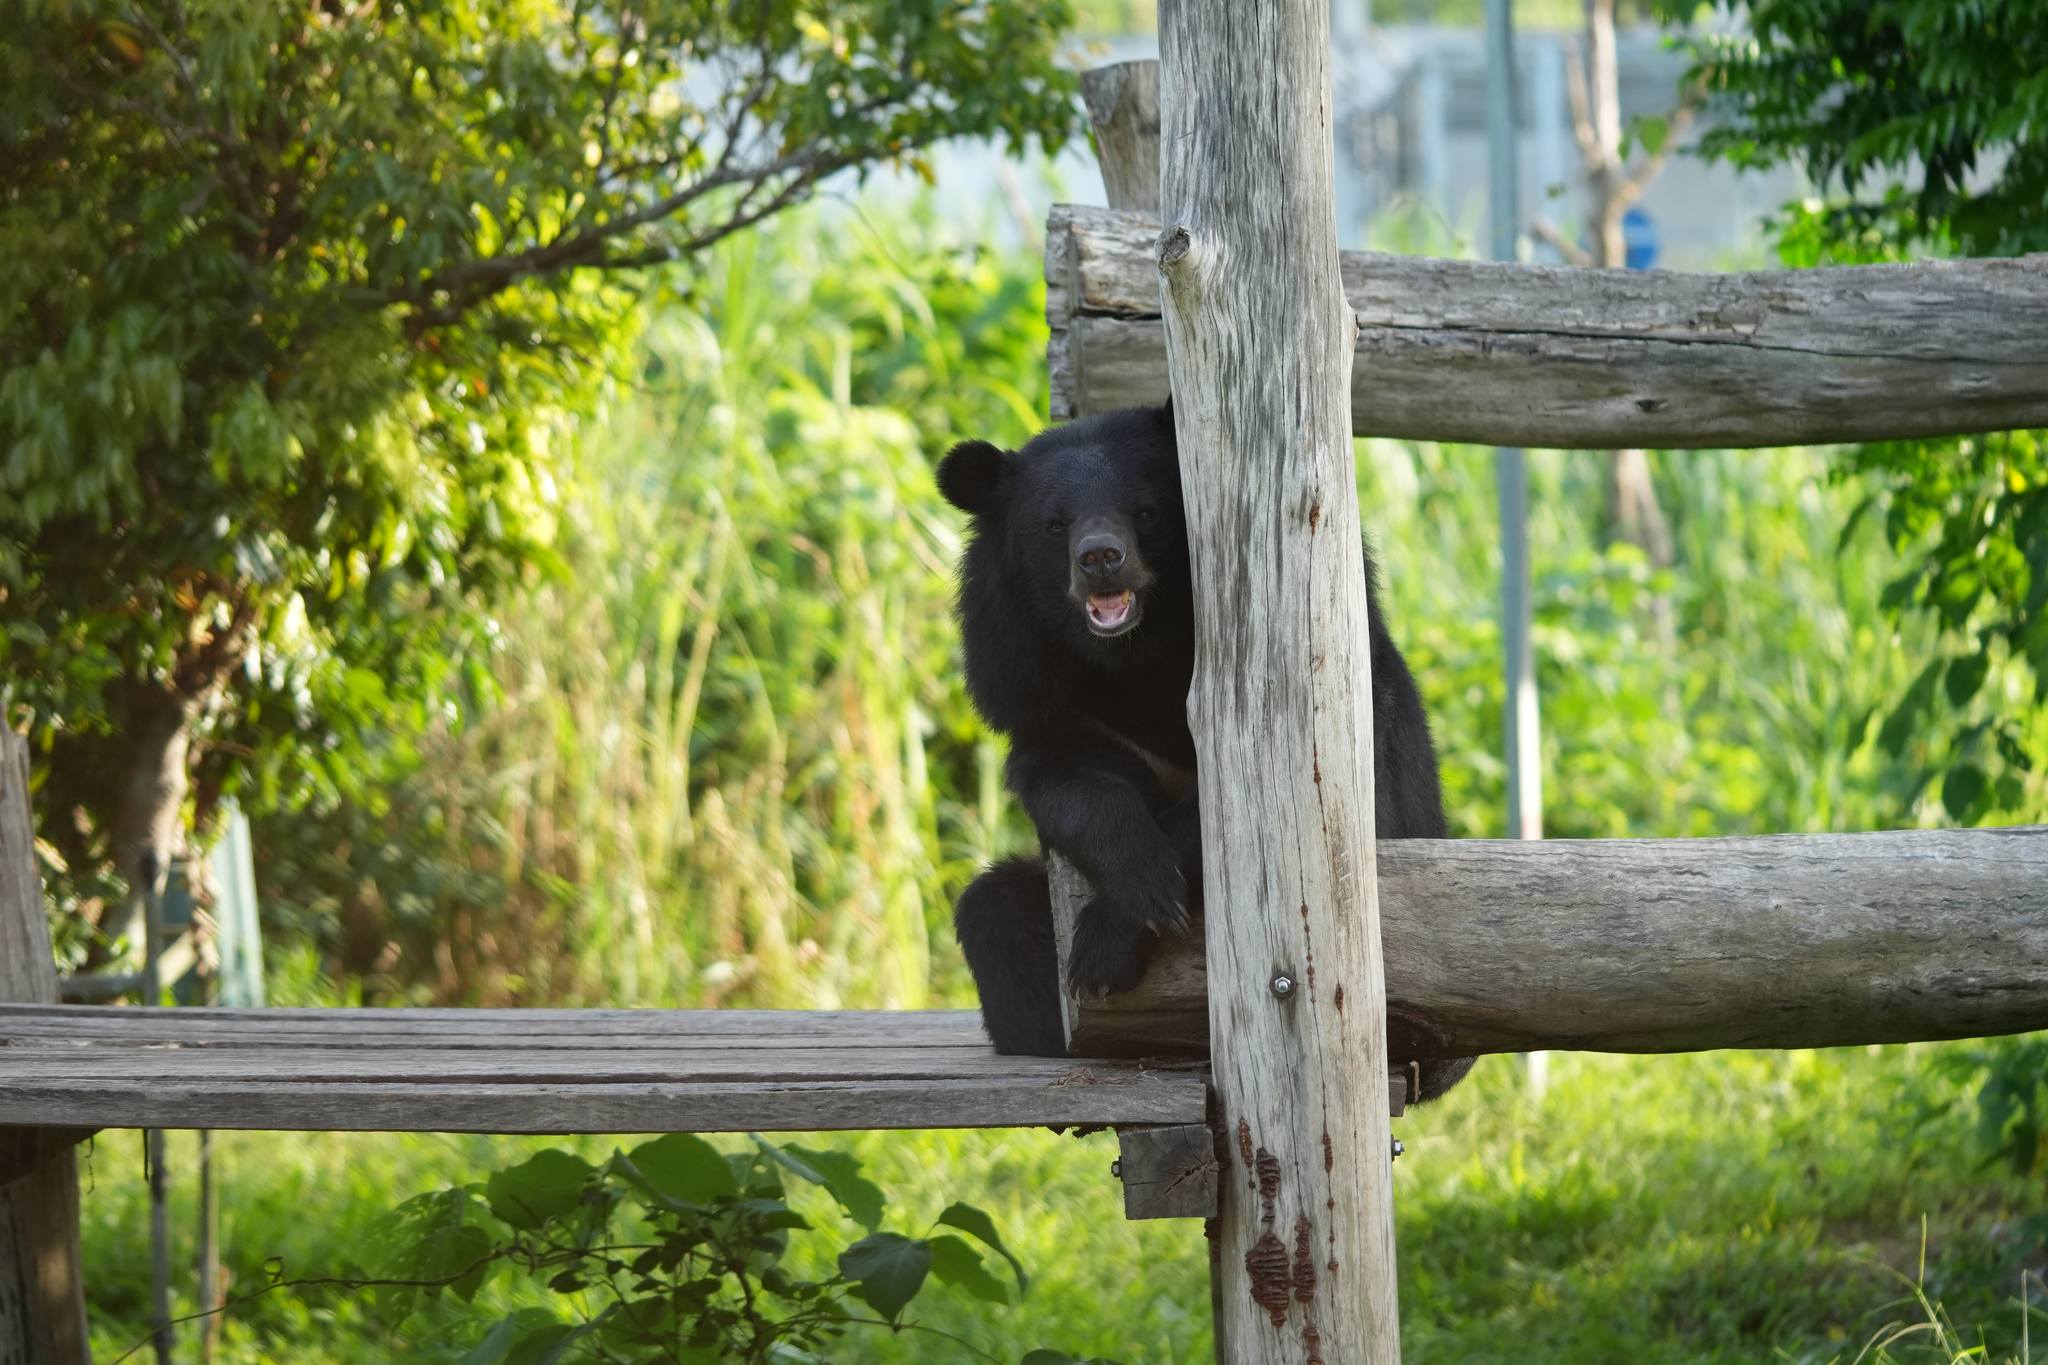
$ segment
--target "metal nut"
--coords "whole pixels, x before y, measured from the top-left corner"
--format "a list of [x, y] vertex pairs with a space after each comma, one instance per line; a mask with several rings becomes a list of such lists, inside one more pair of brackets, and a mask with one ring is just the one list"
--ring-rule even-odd
[[1295, 981], [1291, 976], [1285, 973], [1275, 974], [1269, 983], [1272, 994], [1277, 998], [1284, 1000], [1290, 998], [1295, 990]]

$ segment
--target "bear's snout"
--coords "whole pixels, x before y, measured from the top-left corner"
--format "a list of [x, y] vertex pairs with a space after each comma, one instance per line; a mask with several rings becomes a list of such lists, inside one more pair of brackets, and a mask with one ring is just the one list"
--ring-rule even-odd
[[1124, 540], [1112, 531], [1104, 529], [1079, 538], [1075, 546], [1075, 558], [1077, 566], [1084, 575], [1093, 578], [1106, 577], [1121, 568], [1126, 554]]

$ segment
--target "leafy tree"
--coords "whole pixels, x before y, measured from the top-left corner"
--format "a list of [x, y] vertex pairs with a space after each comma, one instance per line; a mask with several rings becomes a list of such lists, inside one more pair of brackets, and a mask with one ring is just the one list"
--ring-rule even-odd
[[[2048, 248], [2048, 4], [2041, 0], [1882, 0], [1767, 0], [1744, 8], [1748, 33], [1703, 39], [1695, 50], [1721, 122], [1701, 140], [1704, 151], [1741, 166], [1799, 165], [1825, 196], [1789, 208], [1779, 223], [1781, 253], [1794, 265], [1892, 260], [1927, 254], [2009, 255]], [[1893, 544], [1913, 551], [1915, 562], [1884, 594], [1887, 611], [1926, 614], [1940, 623], [1950, 650], [1930, 660], [1877, 727], [1878, 741], [1891, 751], [1917, 757], [1949, 818], [1966, 822], [2039, 810], [2048, 760], [2048, 727], [2039, 720], [2048, 701], [2048, 447], [2039, 431], [1863, 446], [1844, 461], [1842, 477], [1867, 481]], [[1690, 4], [1666, 6], [1673, 18], [1693, 11]]]
[[810, 196], [834, 173], [907, 158], [946, 136], [996, 136], [1057, 146], [1075, 129], [1070, 77], [1053, 60], [1067, 5], [1020, 0], [415, 0], [318, 0], [251, 7], [227, 0], [26, 0], [0, 39], [0, 707], [38, 741], [44, 832], [76, 869], [161, 869], [187, 815], [239, 786], [273, 799], [357, 795], [366, 734], [403, 738], [486, 686], [491, 605], [508, 583], [548, 564], [555, 514], [553, 471], [568, 420], [595, 399], [631, 312], [619, 281], [635, 269], [679, 261]]

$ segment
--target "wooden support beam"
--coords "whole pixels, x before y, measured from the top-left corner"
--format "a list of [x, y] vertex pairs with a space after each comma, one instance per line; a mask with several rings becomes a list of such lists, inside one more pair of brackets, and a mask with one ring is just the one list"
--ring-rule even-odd
[[1215, 1114], [1231, 1158], [1212, 1238], [1217, 1357], [1234, 1365], [1313, 1361], [1390, 1365], [1399, 1359], [1389, 1120], [1379, 1078], [1388, 1072], [1376, 887], [1370, 656], [1350, 413], [1356, 322], [1341, 290], [1333, 193], [1329, 13], [1325, 0], [1181, 0], [1161, 7], [1163, 231], [1150, 258], [1148, 294], [1162, 300], [1199, 628], [1189, 713], [1198, 755]]
[[1220, 1169], [1216, 1134], [1205, 1123], [1167, 1126], [1125, 1127], [1117, 1129], [1120, 1146], [1116, 1172], [1124, 1188], [1125, 1218], [1133, 1220], [1216, 1216]]
[[[2048, 1028], [2048, 825], [2022, 828], [1726, 838], [1525, 842], [1504, 840], [1390, 841], [1378, 846], [1381, 923], [1393, 1057], [1455, 1056], [1552, 1048], [1647, 1053], [1737, 1048], [1793, 1048], [1986, 1036]], [[1136, 991], [1079, 1009], [1075, 1035], [1097, 1054], [1133, 1053], [1198, 1055], [1208, 1047], [1203, 945], [1198, 938], [1166, 944]]]
[[[80, 1133], [14, 1135], [7, 1144], [16, 1160], [12, 1179], [0, 1184], [0, 1360], [52, 1365], [87, 1365], [89, 1354], [80, 1259], [77, 1172], [72, 1144]], [[35, 859], [28, 789], [29, 768], [26, 742], [19, 736], [0, 729], [0, 1001], [55, 1002], [57, 980]]]
[[[2048, 425], [2048, 256], [1728, 274], [1583, 269], [1346, 252], [1341, 284], [1360, 320], [1349, 405], [1355, 434], [1543, 448], [1704, 448], [1772, 446], [1906, 438]], [[1061, 205], [1049, 217], [1045, 255], [1053, 416], [1057, 420], [1166, 398], [1167, 352], [1154, 251], [1161, 224], [1149, 215]]]

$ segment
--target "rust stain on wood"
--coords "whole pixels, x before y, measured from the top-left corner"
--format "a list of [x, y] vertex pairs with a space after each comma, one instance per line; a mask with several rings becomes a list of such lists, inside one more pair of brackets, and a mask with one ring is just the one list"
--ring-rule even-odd
[[1257, 1188], [1262, 1201], [1262, 1219], [1270, 1228], [1276, 1217], [1275, 1207], [1277, 1194], [1281, 1183], [1281, 1164], [1278, 1158], [1263, 1148], [1259, 1148], [1256, 1159]]
[[1312, 1226], [1306, 1215], [1300, 1215], [1295, 1226], [1295, 1245], [1292, 1275], [1294, 1294], [1297, 1301], [1305, 1305], [1312, 1303], [1317, 1285], [1317, 1273], [1312, 1250]]
[[1252, 1300], [1266, 1310], [1274, 1327], [1283, 1327], [1290, 1298], [1290, 1268], [1287, 1250], [1279, 1238], [1269, 1229], [1258, 1239], [1247, 1253], [1245, 1260]]

